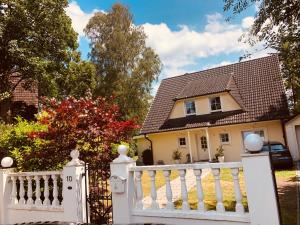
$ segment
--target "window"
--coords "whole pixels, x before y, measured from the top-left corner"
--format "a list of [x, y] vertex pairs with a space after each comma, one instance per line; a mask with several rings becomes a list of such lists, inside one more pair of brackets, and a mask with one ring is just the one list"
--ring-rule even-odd
[[213, 97], [215, 98], [211, 98], [210, 101], [211, 111], [220, 111], [221, 109], [221, 102], [220, 97]]
[[188, 101], [186, 102], [185, 103], [186, 115], [191, 115], [196, 114], [195, 102], [193, 101]]
[[244, 141], [245, 139], [247, 136], [247, 135], [252, 134], [254, 133], [259, 135], [263, 140], [264, 142], [265, 140], [265, 135], [264, 130], [257, 130], [253, 131], [246, 131], [242, 132]]
[[220, 140], [221, 144], [229, 144], [230, 140], [229, 142], [229, 134], [227, 133], [221, 133], [220, 136]]
[[182, 137], [184, 138], [180, 138], [178, 139], [179, 143], [180, 148], [181, 147], [185, 147], [186, 145], [186, 138]]
[[203, 149], [207, 149], [208, 148], [207, 145], [207, 140], [206, 136], [202, 136], [200, 139], [201, 144], [201, 148]]

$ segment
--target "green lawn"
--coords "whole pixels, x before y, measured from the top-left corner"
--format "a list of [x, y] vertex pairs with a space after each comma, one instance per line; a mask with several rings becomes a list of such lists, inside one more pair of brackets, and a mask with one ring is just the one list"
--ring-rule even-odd
[[[231, 173], [229, 169], [221, 169], [221, 183], [223, 194], [223, 201], [226, 211], [235, 211], [235, 205], [234, 188]], [[203, 188], [204, 194], [204, 202], [208, 210], [215, 210], [217, 201], [216, 200], [213, 175], [210, 172], [202, 181]], [[197, 192], [195, 187], [189, 192], [189, 196], [188, 200], [192, 209], [197, 209]], [[243, 172], [241, 171], [239, 175], [240, 177], [240, 181], [241, 189], [243, 197], [243, 204], [247, 211], [248, 209], [245, 188], [243, 177]], [[175, 207], [180, 208], [183, 201], [179, 200], [175, 202]]]
[[[297, 188], [295, 180], [296, 178], [296, 174], [294, 170], [286, 170], [284, 171], [278, 171], [277, 170], [275, 174], [278, 188], [280, 207], [281, 212], [283, 225], [296, 225], [297, 215]], [[229, 169], [221, 169], [221, 183], [223, 194], [223, 201], [226, 211], [235, 211], [235, 205], [234, 188], [231, 174]], [[214, 179], [212, 174], [209, 174], [202, 180], [204, 192], [204, 202], [208, 210], [215, 210], [216, 206], [216, 199], [214, 187]], [[244, 206], [246, 211], [248, 211], [248, 207], [247, 203], [245, 185], [244, 180], [243, 173], [241, 170], [240, 175], [240, 184], [243, 197], [243, 201], [242, 202]], [[196, 188], [194, 188], [189, 192], [189, 196], [188, 200], [192, 209], [197, 209], [197, 197]], [[182, 204], [181, 200], [175, 201], [175, 207], [180, 208]]]
[[[142, 180], [143, 192], [144, 196], [146, 196], [150, 195], [151, 191], [151, 182], [150, 177], [147, 171], [144, 171], [143, 175], [142, 176]], [[156, 184], [156, 189], [157, 189], [165, 185], [165, 179], [163, 173], [163, 171], [157, 171], [156, 174], [156, 180], [155, 178]], [[175, 171], [171, 171], [170, 180], [172, 180], [178, 177], [179, 175], [179, 173], [176, 169]]]

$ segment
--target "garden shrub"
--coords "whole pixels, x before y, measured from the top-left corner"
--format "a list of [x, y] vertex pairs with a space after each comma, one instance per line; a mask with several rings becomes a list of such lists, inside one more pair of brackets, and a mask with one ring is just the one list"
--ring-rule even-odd
[[0, 154], [1, 158], [7, 156], [11, 156], [14, 160], [19, 170], [34, 170], [39, 159], [30, 158], [26, 158], [26, 155], [31, 154], [35, 151], [40, 150], [45, 141], [38, 138], [34, 139], [29, 138], [28, 134], [32, 132], [36, 132], [45, 131], [48, 127], [36, 122], [30, 122], [17, 116], [15, 125], [8, 125], [2, 124], [0, 127]]
[[[100, 97], [94, 100], [90, 97], [78, 99], [70, 97], [60, 101], [52, 100], [45, 100], [43, 110], [37, 117], [37, 122], [29, 122], [18, 117], [16, 124], [6, 130], [0, 138], [0, 152], [3, 151], [5, 155], [13, 157], [17, 165], [18, 170], [24, 171], [43, 170], [54, 170], [61, 169], [70, 159], [70, 151], [77, 148], [80, 152], [80, 159], [90, 164], [106, 163], [108, 165], [113, 159], [117, 157], [117, 152], [114, 143], [128, 142], [136, 126], [135, 122], [131, 120], [124, 121], [120, 119], [119, 108], [108, 100]], [[130, 147], [130, 154], [135, 154]]]

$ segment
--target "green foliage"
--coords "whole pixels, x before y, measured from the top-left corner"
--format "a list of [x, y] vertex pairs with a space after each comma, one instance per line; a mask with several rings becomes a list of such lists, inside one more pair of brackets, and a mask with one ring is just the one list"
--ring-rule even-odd
[[253, 6], [253, 4], [257, 4], [258, 8], [254, 23], [250, 31], [250, 35], [247, 39], [249, 43], [254, 44], [258, 41], [261, 41], [265, 43], [265, 47], [270, 47], [275, 49], [279, 52], [279, 57], [282, 63], [282, 70], [286, 88], [292, 91], [290, 102], [295, 112], [300, 112], [300, 32], [300, 6], [299, 1], [266, 0], [225, 0], [224, 10], [230, 12], [234, 15], [238, 14], [249, 7]]
[[127, 8], [120, 4], [115, 4], [108, 13], [97, 12], [91, 19], [84, 31], [91, 42], [91, 51], [90, 56], [93, 63], [95, 64], [97, 72], [97, 85], [95, 94], [106, 97], [114, 96], [118, 105], [122, 106], [120, 110], [124, 119], [136, 117], [139, 123], [142, 122], [148, 110], [152, 82], [156, 80], [161, 70], [161, 63], [159, 57], [151, 48], [147, 47], [145, 43], [146, 37], [142, 27], [134, 25], [132, 15]]
[[27, 170], [34, 170], [39, 162], [39, 159], [30, 159], [25, 162], [23, 157], [33, 151], [39, 151], [44, 143], [44, 141], [40, 139], [30, 139], [27, 135], [32, 132], [46, 131], [47, 127], [36, 122], [29, 122], [20, 118], [17, 118], [17, 123], [11, 126], [7, 125], [3, 126], [3, 130], [0, 136], [0, 156], [1, 158], [5, 156], [10, 156], [14, 159], [17, 166], [19, 170], [23, 170], [24, 168]]
[[[76, 50], [78, 46], [77, 41], [77, 35], [71, 25], [71, 20], [66, 14], [65, 8], [69, 5], [67, 0], [0, 0], [0, 91], [0, 96], [9, 96], [17, 85], [12, 81], [12, 77], [20, 81], [25, 88], [33, 88], [37, 83], [40, 96], [59, 96], [62, 89], [65, 95], [72, 94], [76, 95], [82, 94], [82, 89], [94, 82], [92, 76], [96, 74], [89, 63], [81, 62], [78, 57], [79, 53]], [[67, 84], [67, 91], [64, 90], [65, 86], [59, 85], [63, 79]], [[79, 85], [73, 85], [78, 82]]]
[[172, 159], [175, 160], [181, 160], [182, 158], [182, 154], [178, 149], [174, 151], [172, 155]]
[[216, 158], [224, 156], [224, 149], [222, 145], [221, 145], [216, 149], [216, 153], [215, 156]]

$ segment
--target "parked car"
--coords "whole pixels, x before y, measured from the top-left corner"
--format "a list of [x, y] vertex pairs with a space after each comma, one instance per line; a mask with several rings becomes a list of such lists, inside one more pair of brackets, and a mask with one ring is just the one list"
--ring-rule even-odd
[[293, 161], [292, 157], [288, 148], [282, 144], [283, 143], [272, 141], [274, 142], [265, 142], [262, 149], [264, 151], [269, 151], [271, 154], [271, 159], [273, 166], [275, 169], [284, 168], [289, 168], [293, 167]]

